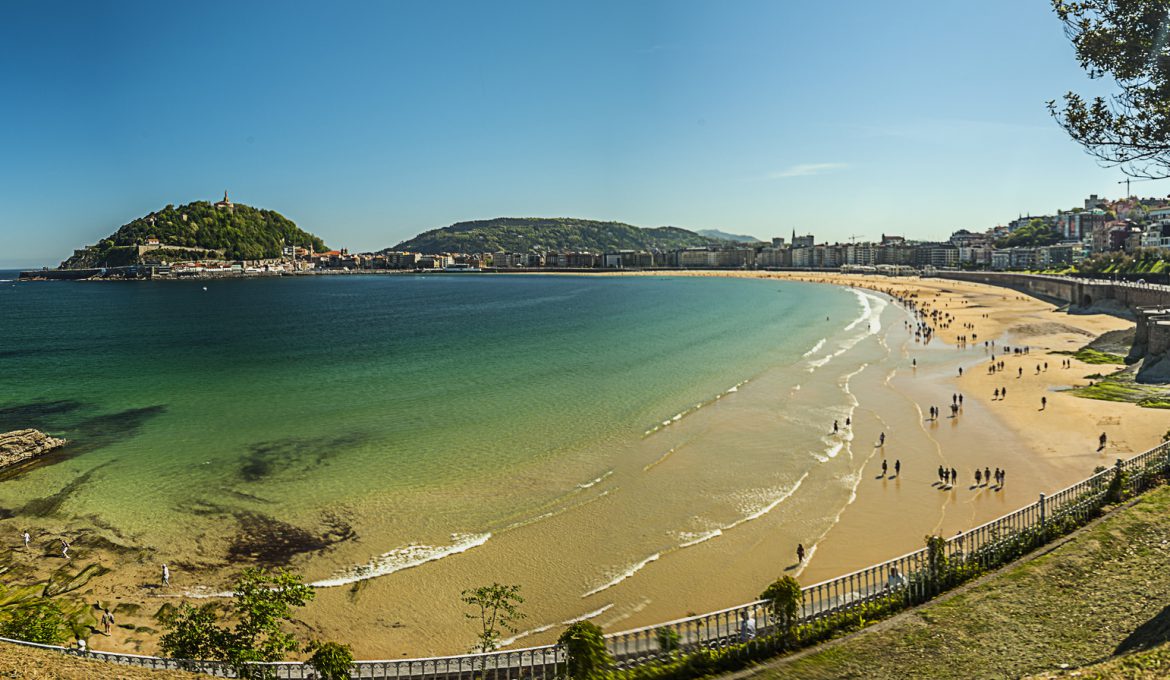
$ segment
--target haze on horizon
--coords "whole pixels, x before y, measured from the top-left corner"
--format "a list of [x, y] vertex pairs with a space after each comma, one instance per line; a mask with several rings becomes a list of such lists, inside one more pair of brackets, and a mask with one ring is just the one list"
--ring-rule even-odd
[[[1121, 171], [1101, 168], [1050, 119], [1044, 104], [1070, 90], [1106, 92], [1109, 83], [1088, 81], [1047, 1], [850, 3], [743, 2], [457, 3], [232, 3], [50, 2], [7, 6], [0, 29], [0, 71], [9, 102], [0, 112], [1, 266], [51, 265], [135, 218], [166, 205], [219, 198], [226, 187], [235, 201], [279, 211], [336, 247], [373, 251], [455, 221], [503, 216], [567, 216], [770, 236], [810, 232], [829, 242], [896, 232], [911, 238], [943, 238], [956, 228], [981, 230], [1023, 213], [1044, 213], [1077, 205], [1088, 193], [1119, 197]], [[1165, 195], [1170, 184], [1154, 181], [1132, 187], [1140, 195]]]

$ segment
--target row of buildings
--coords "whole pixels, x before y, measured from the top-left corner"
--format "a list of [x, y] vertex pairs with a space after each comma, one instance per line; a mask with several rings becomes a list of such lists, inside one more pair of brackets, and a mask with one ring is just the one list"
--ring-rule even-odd
[[[317, 253], [298, 247], [287, 247], [281, 259], [236, 264], [246, 271], [280, 272], [322, 270], [561, 269], [637, 269], [660, 268], [703, 269], [785, 269], [790, 268], [835, 269], [846, 268], [900, 272], [911, 268], [1025, 270], [1064, 268], [1098, 253], [1146, 248], [1170, 249], [1170, 205], [1167, 200], [1130, 198], [1111, 202], [1092, 194], [1081, 206], [1049, 215], [1027, 215], [979, 233], [960, 229], [944, 241], [912, 241], [899, 236], [883, 234], [877, 242], [817, 243], [814, 235], [797, 235], [794, 229], [789, 240], [774, 237], [771, 241], [668, 250], [640, 250], [536, 252], [434, 253], [387, 251], [375, 253], [349, 253], [346, 249]], [[202, 262], [176, 264], [191, 269], [208, 266]], [[141, 248], [146, 252], [161, 246], [156, 241]]]

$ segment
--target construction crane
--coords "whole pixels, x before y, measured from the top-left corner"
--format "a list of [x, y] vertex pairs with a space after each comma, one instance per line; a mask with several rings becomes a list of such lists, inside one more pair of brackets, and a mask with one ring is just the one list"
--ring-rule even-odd
[[1130, 186], [1131, 182], [1139, 182], [1154, 181], [1157, 179], [1163, 179], [1161, 178], [1148, 178], [1134, 179], [1127, 177], [1125, 180], [1117, 182], [1119, 184], [1126, 184], [1126, 194], [1125, 198], [1129, 198], [1131, 195], [1130, 190]]
[[848, 236], [848, 238], [851, 242], [852, 243], [856, 243], [856, 239], [859, 238], [864, 238], [864, 235], [855, 235], [857, 234]]

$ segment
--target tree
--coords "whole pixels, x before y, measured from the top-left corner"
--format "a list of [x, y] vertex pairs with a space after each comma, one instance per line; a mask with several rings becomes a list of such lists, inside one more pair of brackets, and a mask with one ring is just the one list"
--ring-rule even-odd
[[168, 631], [160, 639], [160, 645], [166, 654], [179, 658], [191, 659], [210, 658], [230, 662], [242, 677], [255, 677], [260, 671], [247, 665], [251, 662], [267, 662], [283, 660], [285, 653], [297, 651], [300, 646], [294, 636], [282, 630], [281, 624], [291, 619], [292, 609], [306, 604], [315, 594], [311, 587], [304, 584], [301, 576], [282, 570], [272, 573], [262, 569], [249, 568], [237, 578], [229, 613], [236, 622], [234, 627], [220, 626], [218, 609], [213, 603], [197, 608], [185, 603], [175, 613], [159, 618]]
[[333, 642], [313, 642], [309, 649], [312, 653], [309, 663], [314, 669], [321, 680], [347, 680], [351, 677], [350, 672], [353, 662], [352, 650], [349, 645]]
[[518, 611], [517, 605], [523, 603], [524, 599], [519, 595], [520, 585], [504, 585], [494, 583], [489, 586], [483, 586], [462, 592], [461, 598], [464, 603], [479, 610], [475, 613], [464, 613], [468, 619], [480, 621], [481, 628], [477, 644], [473, 647], [473, 651], [489, 652], [498, 647], [501, 629], [513, 632], [518, 631], [512, 624], [526, 616]]
[[222, 645], [221, 631], [216, 624], [218, 619], [217, 605], [211, 602], [196, 608], [188, 603], [182, 603], [178, 609], [167, 610], [159, 615], [159, 621], [169, 630], [160, 638], [160, 646], [164, 653], [174, 658], [195, 660], [199, 659], [218, 658], [218, 651]]
[[[567, 674], [570, 680], [585, 680], [605, 672], [612, 666], [613, 660], [607, 649], [602, 629], [597, 625], [587, 621], [580, 621], [569, 625], [558, 639], [558, 645], [565, 647], [567, 658]], [[674, 642], [677, 648], [677, 633], [675, 633]]]
[[1073, 92], [1065, 93], [1062, 106], [1054, 100], [1048, 103], [1049, 110], [1058, 123], [1091, 154], [1107, 165], [1118, 166], [1127, 174], [1138, 177], [1159, 178], [1170, 177], [1170, 45], [1166, 38], [1170, 25], [1170, 0], [1051, 0], [1054, 10], [1065, 26], [1066, 34], [1074, 45], [1079, 63], [1091, 78], [1113, 77], [1119, 88], [1119, 93], [1106, 97], [1085, 98]]
[[759, 595], [760, 599], [768, 601], [768, 605], [772, 615], [779, 625], [787, 631], [791, 630], [798, 617], [798, 613], [803, 601], [803, 594], [799, 584], [792, 576], [785, 575], [772, 583]]
[[57, 604], [48, 598], [40, 598], [8, 612], [0, 622], [0, 636], [37, 643], [54, 645], [64, 643], [67, 638], [67, 622], [65, 614]]

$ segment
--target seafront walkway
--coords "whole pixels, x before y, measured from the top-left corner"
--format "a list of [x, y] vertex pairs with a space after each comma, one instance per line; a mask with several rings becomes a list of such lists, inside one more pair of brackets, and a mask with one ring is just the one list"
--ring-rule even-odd
[[[713, 612], [605, 635], [606, 644], [618, 671], [647, 671], [656, 664], [677, 663], [699, 654], [725, 671], [788, 649], [791, 635], [814, 642], [855, 624], [860, 616], [871, 620], [926, 601], [974, 576], [1007, 563], [1093, 519], [1108, 504], [1148, 489], [1170, 474], [1170, 445], [1169, 441], [1052, 494], [1041, 494], [1036, 502], [950, 538], [935, 538], [927, 547], [803, 589], [795, 621], [778, 620], [768, 601], [759, 600]], [[427, 658], [356, 661], [351, 674], [355, 678], [394, 678], [404, 680], [549, 680], [567, 675], [567, 651], [558, 644], [512, 650]], [[86, 651], [0, 638], [0, 642], [41, 648], [131, 666], [195, 671], [219, 677], [237, 677], [234, 670], [224, 662], [182, 660], [90, 650]], [[317, 677], [309, 665], [298, 662], [260, 664], [275, 678], [304, 679]], [[755, 622], [755, 635], [748, 636], [741, 623], [746, 617]]]

